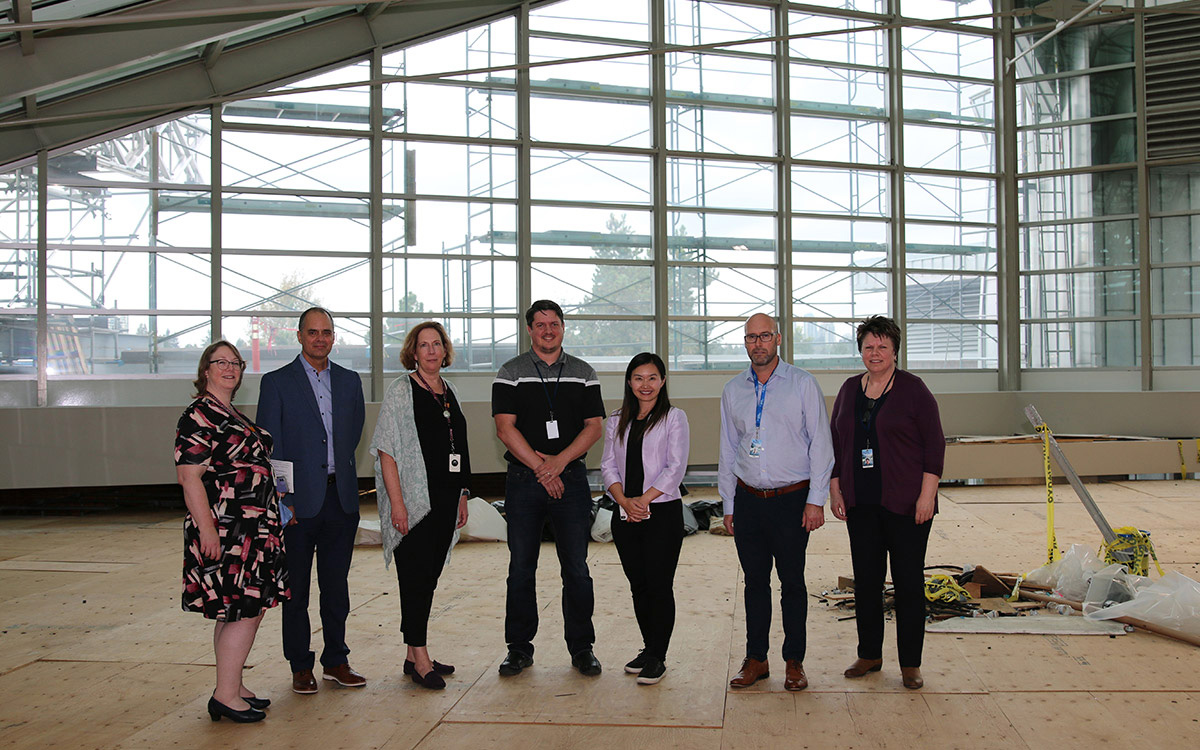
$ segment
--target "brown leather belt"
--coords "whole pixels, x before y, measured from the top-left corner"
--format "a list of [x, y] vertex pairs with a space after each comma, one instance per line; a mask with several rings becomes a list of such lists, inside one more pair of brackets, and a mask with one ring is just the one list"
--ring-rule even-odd
[[771, 489], [761, 489], [750, 486], [738, 477], [737, 485], [751, 494], [764, 499], [770, 498], [807, 488], [810, 484], [810, 480], [803, 480], [799, 482], [782, 487]]

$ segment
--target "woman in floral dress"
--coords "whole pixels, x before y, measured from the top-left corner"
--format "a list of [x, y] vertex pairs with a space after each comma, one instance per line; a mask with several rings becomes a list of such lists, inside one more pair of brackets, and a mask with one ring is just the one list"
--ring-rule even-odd
[[223, 340], [206, 347], [199, 363], [195, 398], [178, 421], [174, 460], [186, 503], [182, 607], [215, 621], [216, 688], [207, 706], [213, 722], [225, 716], [239, 723], [263, 720], [270, 699], [259, 698], [242, 683], [242, 671], [264, 613], [289, 597], [279, 505], [270, 458], [273, 438], [231, 404], [240, 385], [245, 364], [235, 347]]

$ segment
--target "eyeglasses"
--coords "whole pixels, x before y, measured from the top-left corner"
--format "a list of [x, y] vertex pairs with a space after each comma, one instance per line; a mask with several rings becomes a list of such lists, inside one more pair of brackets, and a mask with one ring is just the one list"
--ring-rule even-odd
[[774, 337], [778, 335], [776, 332], [767, 332], [769, 333], [751, 334], [745, 334], [744, 339], [746, 344], [753, 344], [757, 342], [769, 343]]
[[246, 365], [246, 361], [240, 360], [213, 359], [215, 360], [210, 360], [210, 366], [215, 366], [221, 369], [244, 369]]

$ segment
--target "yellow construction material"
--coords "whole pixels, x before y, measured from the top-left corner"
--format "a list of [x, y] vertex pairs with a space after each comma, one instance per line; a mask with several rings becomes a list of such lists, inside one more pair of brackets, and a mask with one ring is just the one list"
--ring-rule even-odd
[[1037, 432], [1041, 433], [1043, 438], [1043, 448], [1044, 470], [1047, 495], [1047, 563], [1053, 562], [1062, 556], [1057, 545], [1054, 527], [1054, 501], [1050, 452], [1050, 443], [1051, 431], [1048, 424], [1044, 422], [1036, 427]]

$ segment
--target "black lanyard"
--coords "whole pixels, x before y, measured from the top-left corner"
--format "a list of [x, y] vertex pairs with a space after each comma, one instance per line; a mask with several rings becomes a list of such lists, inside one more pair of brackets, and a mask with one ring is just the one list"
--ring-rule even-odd
[[882, 401], [888, 393], [888, 389], [894, 380], [895, 373], [898, 368], [894, 368], [891, 376], [885, 387], [878, 398], [872, 399], [866, 396], [865, 390], [865, 386], [861, 389], [866, 402], [865, 411], [862, 422], [865, 428], [866, 445], [867, 449], [871, 449], [870, 436], [872, 426], [879, 409], [882, 407]]
[[[531, 352], [531, 356], [546, 396], [549, 408], [549, 415], [550, 421], [554, 421], [555, 417], [555, 402], [561, 381], [563, 371], [565, 367], [565, 358], [559, 362], [559, 372], [556, 381], [556, 386], [552, 397], [545, 380], [540, 371], [539, 359], [536, 354]], [[548, 370], [554, 366], [548, 365]]]
[[443, 409], [443, 415], [446, 419], [449, 433], [449, 453], [455, 453], [455, 441], [451, 416], [449, 387], [447, 383], [439, 376], [443, 389], [443, 393], [439, 396], [425, 379], [418, 368], [415, 371], [422, 383], [430, 393], [439, 403]]

